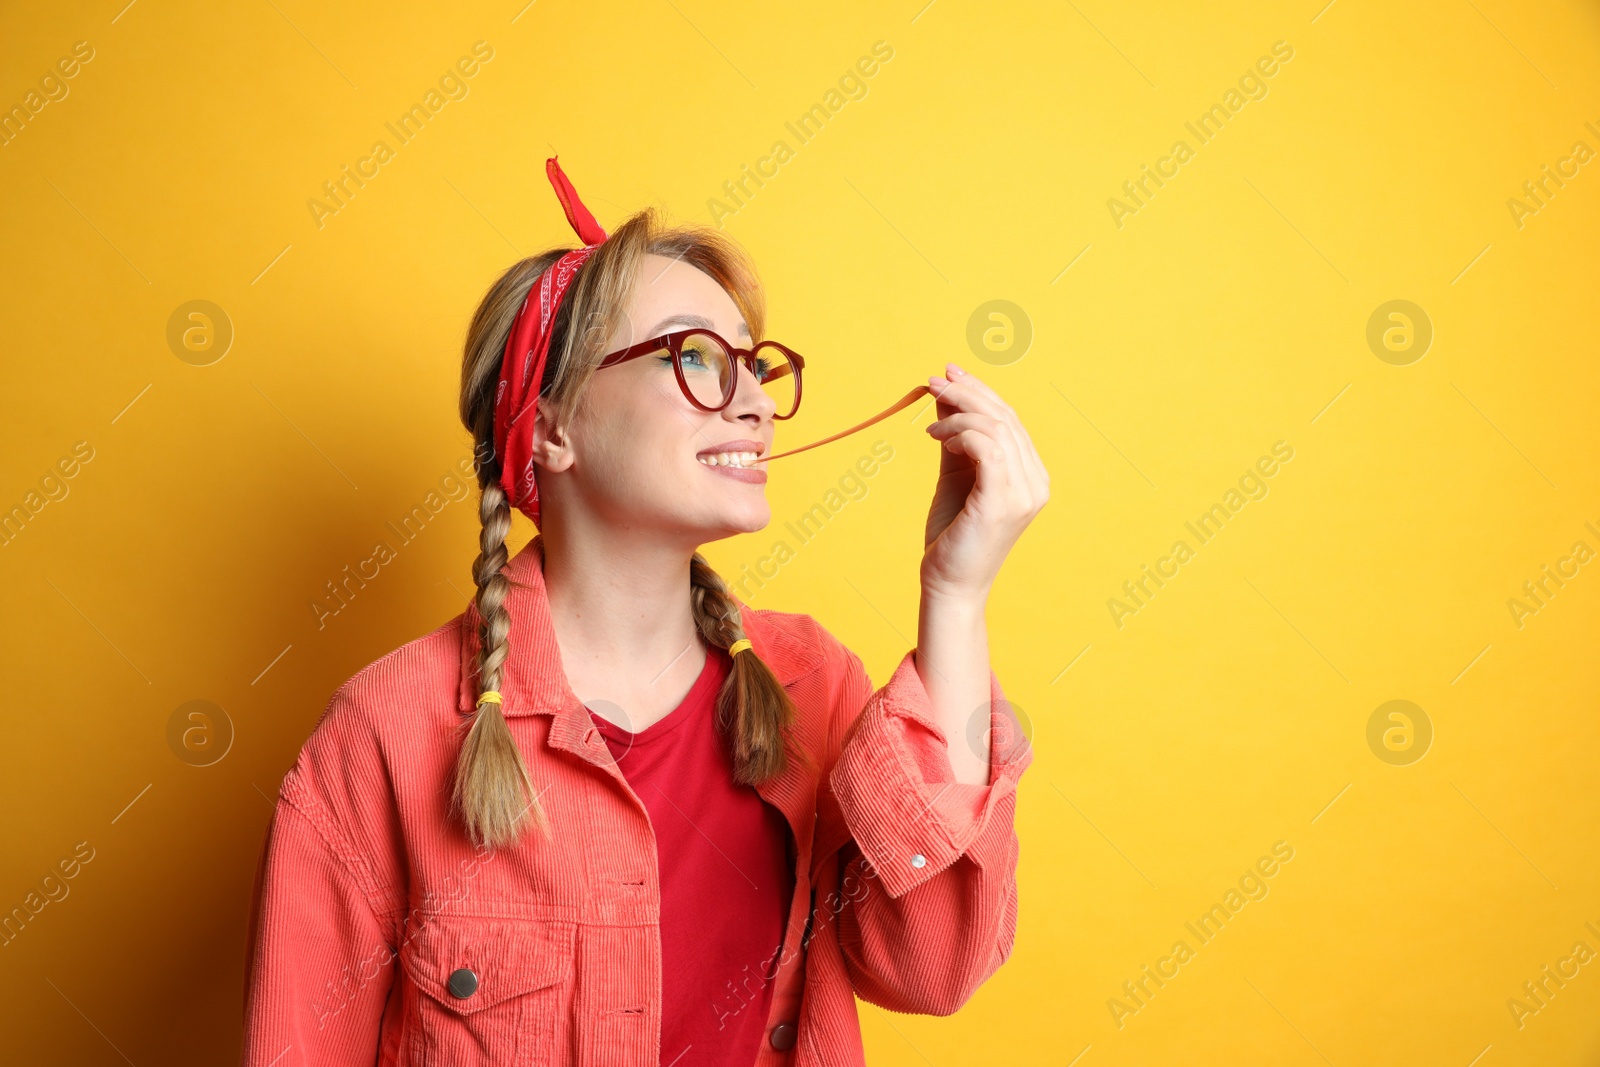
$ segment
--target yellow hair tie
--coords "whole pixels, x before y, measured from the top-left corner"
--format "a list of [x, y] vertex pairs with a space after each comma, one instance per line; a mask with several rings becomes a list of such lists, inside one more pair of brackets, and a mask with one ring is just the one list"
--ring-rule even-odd
[[730, 657], [735, 656], [739, 653], [746, 650], [752, 649], [753, 646], [751, 641], [747, 639], [741, 639], [734, 642], [727, 650]]
[[477, 701], [477, 705], [481, 705], [485, 703], [503, 704], [501, 694], [497, 691], [491, 690], [487, 690], [480, 695]]

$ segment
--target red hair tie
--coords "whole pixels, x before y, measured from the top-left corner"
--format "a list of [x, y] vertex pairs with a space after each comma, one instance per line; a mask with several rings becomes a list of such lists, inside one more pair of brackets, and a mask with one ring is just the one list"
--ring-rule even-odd
[[562, 302], [580, 267], [608, 236], [582, 202], [554, 156], [547, 159], [546, 172], [569, 223], [586, 247], [564, 254], [541, 275], [514, 319], [502, 361], [495, 400], [494, 445], [501, 464], [500, 483], [511, 504], [538, 524], [540, 501], [531, 449], [536, 407], [545, 371], [553, 324]]

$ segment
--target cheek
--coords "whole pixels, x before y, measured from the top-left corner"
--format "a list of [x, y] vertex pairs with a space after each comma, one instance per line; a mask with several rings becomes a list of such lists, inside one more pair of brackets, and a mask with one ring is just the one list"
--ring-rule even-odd
[[692, 459], [698, 449], [693, 442], [704, 439], [704, 426], [707, 416], [690, 405], [672, 379], [657, 376], [630, 392], [628, 401], [618, 408], [621, 424], [617, 429], [620, 437], [630, 442], [630, 448], [640, 454], [641, 467], [654, 471], [680, 468], [685, 458]]
[[668, 394], [655, 382], [639, 382], [636, 389], [614, 390], [610, 396], [595, 395], [595, 411], [604, 414], [592, 420], [586, 435], [595, 474], [624, 491], [649, 497], [661, 492], [677, 492], [683, 479], [694, 472], [686, 467], [695, 461], [696, 441], [711, 439], [703, 432], [704, 413], [692, 410], [675, 387]]

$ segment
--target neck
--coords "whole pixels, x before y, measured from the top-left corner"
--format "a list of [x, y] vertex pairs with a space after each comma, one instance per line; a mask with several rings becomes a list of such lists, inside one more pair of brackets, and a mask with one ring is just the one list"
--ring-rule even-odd
[[693, 649], [697, 638], [690, 597], [690, 561], [695, 550], [662, 537], [659, 531], [628, 529], [609, 524], [585, 524], [581, 530], [555, 520], [542, 530], [543, 572], [552, 623], [567, 672], [576, 679], [610, 678], [625, 684], [636, 676], [652, 678], [676, 663], [703, 662]]

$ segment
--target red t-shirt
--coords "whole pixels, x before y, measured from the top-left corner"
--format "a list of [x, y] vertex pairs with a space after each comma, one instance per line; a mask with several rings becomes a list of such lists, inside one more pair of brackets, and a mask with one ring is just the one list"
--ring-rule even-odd
[[750, 786], [734, 783], [731, 754], [715, 726], [715, 699], [732, 665], [724, 650], [708, 649], [704, 670], [677, 709], [639, 733], [631, 733], [589, 711], [626, 780], [645, 807], [655, 834], [660, 878], [663, 999], [660, 1067], [719, 1067], [754, 1064], [764, 1034], [775, 971], [794, 889], [792, 843], [786, 819]]

